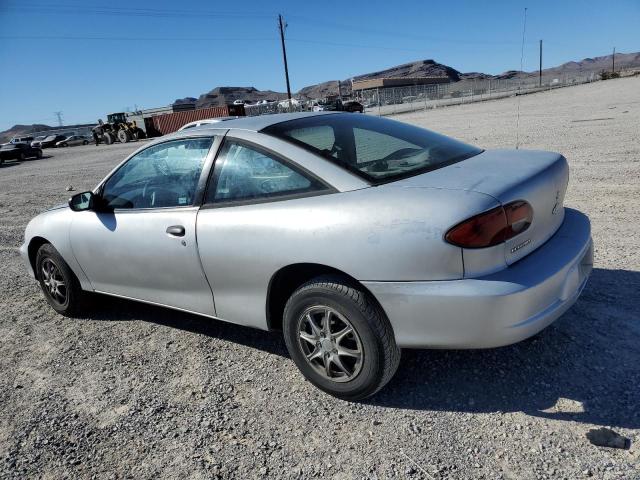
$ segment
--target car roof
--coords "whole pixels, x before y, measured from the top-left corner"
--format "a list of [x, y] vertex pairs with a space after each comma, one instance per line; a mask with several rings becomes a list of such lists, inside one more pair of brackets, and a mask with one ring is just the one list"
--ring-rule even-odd
[[341, 112], [297, 112], [295, 113], [287, 113], [271, 114], [248, 117], [242, 117], [235, 119], [224, 121], [223, 125], [216, 123], [201, 125], [198, 129], [200, 132], [209, 128], [213, 128], [218, 129], [222, 128], [227, 129], [237, 129], [253, 131], [257, 132], [272, 125], [292, 120], [323, 115], [341, 114]]

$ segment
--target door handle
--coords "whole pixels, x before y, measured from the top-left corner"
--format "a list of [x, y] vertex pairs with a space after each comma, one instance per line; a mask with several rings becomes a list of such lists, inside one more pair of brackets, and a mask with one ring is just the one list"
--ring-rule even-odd
[[178, 225], [173, 225], [175, 226], [170, 226], [166, 228], [166, 233], [172, 236], [181, 237], [185, 235], [185, 230], [184, 226]]

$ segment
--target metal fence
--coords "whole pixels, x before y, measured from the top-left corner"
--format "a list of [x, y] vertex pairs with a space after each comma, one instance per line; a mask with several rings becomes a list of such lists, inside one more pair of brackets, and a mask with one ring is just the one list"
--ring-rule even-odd
[[264, 104], [245, 105], [245, 116], [254, 116], [268, 114], [297, 112], [302, 111], [306, 111], [307, 107], [303, 103], [299, 103], [297, 100], [290, 105], [288, 101], [273, 102]]
[[[351, 98], [359, 101], [364, 105], [366, 113], [378, 115], [389, 115], [500, 98], [598, 81], [601, 79], [600, 73], [591, 72], [583, 74], [543, 75], [541, 80], [536, 74], [522, 78], [500, 79], [466, 79], [456, 82], [440, 84], [380, 88], [353, 92]], [[246, 116], [310, 110], [311, 101], [303, 102], [289, 106], [287, 101], [282, 101], [259, 105], [245, 105]]]
[[354, 98], [364, 104], [366, 112], [381, 115], [388, 115], [466, 103], [481, 101], [515, 95], [592, 82], [601, 79], [598, 73], [590, 73], [582, 76], [568, 75], [543, 77], [541, 82], [537, 76], [513, 79], [469, 79], [445, 84], [419, 85], [401, 87], [381, 88], [354, 92]]

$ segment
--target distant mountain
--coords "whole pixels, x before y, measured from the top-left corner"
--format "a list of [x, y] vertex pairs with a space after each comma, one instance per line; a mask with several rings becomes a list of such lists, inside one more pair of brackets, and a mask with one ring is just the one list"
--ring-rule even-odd
[[179, 99], [174, 102], [175, 105], [194, 103], [196, 108], [206, 108], [226, 105], [231, 104], [236, 100], [247, 100], [253, 103], [262, 100], [281, 100], [287, 98], [287, 94], [268, 90], [264, 91], [260, 91], [254, 87], [217, 87], [212, 90], [199, 96], [199, 98], [187, 97], [183, 99]]
[[[515, 70], [510, 70], [497, 75], [493, 75], [480, 72], [471, 72], [463, 73], [452, 67], [439, 63], [432, 59], [426, 59], [394, 66], [382, 70], [361, 74], [351, 78], [342, 80], [331, 80], [304, 87], [295, 94], [297, 98], [308, 99], [318, 99], [338, 94], [347, 95], [351, 94], [351, 80], [358, 80], [382, 78], [395, 78], [428, 77], [434, 76], [447, 78], [452, 82], [479, 79], [504, 79], [528, 77], [538, 75], [538, 71], [530, 72], [523, 72]], [[251, 102], [262, 100], [280, 100], [288, 98], [286, 93], [270, 91], [262, 91], [252, 87], [217, 87], [207, 93], [200, 95], [199, 98], [188, 97], [174, 101], [175, 105], [194, 103], [196, 108], [204, 108], [229, 104], [236, 100], [247, 100]], [[611, 55], [592, 58], [586, 58], [577, 62], [568, 62], [559, 66], [542, 70], [544, 76], [558, 76], [564, 74], [586, 74], [611, 69]], [[629, 68], [640, 68], [640, 52], [627, 54], [621, 53], [616, 53], [616, 69]]]
[[447, 77], [452, 81], [456, 81], [460, 80], [460, 72], [453, 68], [443, 64], [438, 63], [431, 59], [427, 60], [422, 60], [391, 67], [384, 70], [358, 75], [353, 80], [362, 80], [382, 78], [403, 78], [426, 77]]
[[33, 132], [49, 130], [57, 128], [42, 124], [23, 125], [19, 124], [14, 126], [7, 130], [0, 132], [0, 143], [6, 143], [12, 138], [16, 136], [29, 136]]
[[62, 127], [56, 126], [51, 126], [43, 124], [35, 124], [27, 125], [17, 124], [7, 130], [0, 132], [0, 143], [6, 143], [12, 138], [18, 136], [18, 137], [33, 136], [33, 132], [42, 132], [50, 130], [55, 130], [72, 131], [80, 127], [92, 126], [94, 124], [84, 124], [66, 125]]
[[[538, 76], [538, 71], [526, 72], [511, 70], [495, 75], [478, 72], [463, 73], [449, 66], [430, 60], [422, 60], [396, 66], [383, 70], [356, 76], [355, 80], [398, 77], [402, 78], [411, 77], [445, 76], [453, 82], [462, 80], [485, 79], [505, 79]], [[559, 76], [565, 74], [573, 74], [577, 75], [593, 73], [611, 69], [612, 55], [591, 58], [586, 58], [577, 62], [568, 62], [556, 67], [549, 68], [542, 71], [544, 76]], [[320, 98], [330, 95], [338, 95], [338, 80], [333, 80], [305, 87], [297, 93], [304, 98]], [[617, 52], [615, 60], [616, 69], [640, 68], [640, 52], [626, 54]], [[351, 90], [351, 78], [341, 81], [343, 94], [348, 94]]]
[[[543, 76], [582, 75], [593, 73], [598, 73], [604, 70], [609, 72], [612, 67], [612, 55], [590, 58], [586, 58], [580, 61], [570, 61], [555, 67], [544, 69], [542, 70]], [[615, 68], [617, 72], [621, 69], [640, 68], [640, 51], [633, 53], [616, 53], [615, 58]], [[498, 78], [504, 78], [525, 77], [538, 75], [538, 71], [528, 72], [509, 71], [495, 77]]]
[[[353, 77], [353, 80], [364, 80], [382, 78], [401, 78], [444, 77], [448, 78], [451, 82], [460, 81], [462, 73], [453, 68], [430, 59], [407, 63], [395, 66], [379, 71], [363, 74]], [[315, 99], [338, 94], [338, 80], [333, 80], [305, 87], [297, 93], [304, 98]], [[343, 96], [351, 94], [351, 78], [340, 82]]]

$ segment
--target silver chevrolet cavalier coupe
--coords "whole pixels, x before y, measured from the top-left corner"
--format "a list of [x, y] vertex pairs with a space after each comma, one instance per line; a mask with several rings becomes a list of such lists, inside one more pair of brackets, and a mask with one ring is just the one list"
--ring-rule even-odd
[[588, 217], [562, 205], [568, 181], [568, 164], [561, 154], [539, 151], [505, 150], [486, 151], [411, 125], [365, 115], [327, 112], [242, 118], [185, 130], [145, 145], [110, 172], [94, 190], [74, 195], [68, 203], [47, 211], [29, 222], [21, 252], [28, 267], [38, 281], [49, 304], [62, 315], [82, 315], [90, 291], [127, 298], [266, 330], [281, 329], [291, 357], [307, 379], [329, 394], [352, 401], [372, 395], [390, 380], [398, 366], [401, 348], [487, 348], [510, 344], [532, 336], [563, 314], [578, 299], [592, 268], [593, 250]]

